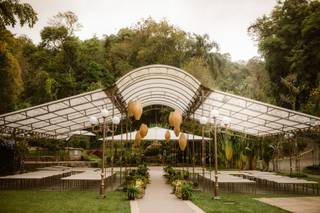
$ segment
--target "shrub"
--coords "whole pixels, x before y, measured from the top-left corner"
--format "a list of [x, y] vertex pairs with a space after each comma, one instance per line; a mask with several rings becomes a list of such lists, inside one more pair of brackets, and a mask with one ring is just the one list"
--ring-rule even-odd
[[191, 184], [189, 183], [183, 183], [181, 186], [181, 195], [183, 200], [189, 200], [192, 196], [192, 192], [193, 188]]
[[128, 199], [132, 199], [133, 188], [136, 188], [138, 191], [138, 193], [136, 193], [134, 199], [143, 197], [145, 193], [145, 189], [148, 182], [149, 184], [149, 175], [147, 166], [143, 164], [138, 166], [138, 169], [131, 170], [127, 176], [126, 177], [126, 185], [130, 185], [127, 188], [128, 195]]
[[128, 200], [135, 200], [137, 197], [139, 193], [140, 192], [138, 187], [134, 185], [130, 185], [129, 187], [128, 185], [127, 192]]

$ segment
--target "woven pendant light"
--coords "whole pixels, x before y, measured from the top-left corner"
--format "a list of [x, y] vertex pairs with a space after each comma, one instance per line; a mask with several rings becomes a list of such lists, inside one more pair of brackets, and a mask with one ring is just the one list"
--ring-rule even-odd
[[135, 119], [136, 120], [140, 120], [142, 113], [143, 107], [142, 109], [142, 104], [138, 101], [134, 101], [133, 104], [132, 109], [133, 115]]
[[170, 136], [171, 138], [170, 132], [168, 129], [165, 134], [165, 140], [167, 144], [170, 142]]
[[139, 146], [141, 142], [141, 138], [140, 131], [137, 131], [136, 135], [135, 136], [135, 140], [134, 144], [137, 146]]
[[168, 120], [169, 122], [169, 126], [174, 126], [173, 123], [173, 119], [172, 121], [173, 116], [172, 118], [173, 112], [170, 112]]
[[180, 126], [175, 126], [174, 128], [174, 132], [177, 138], [179, 136], [180, 132]]
[[128, 103], [127, 109], [128, 117], [132, 117], [133, 115], [133, 102], [131, 99]]
[[181, 151], [184, 151], [186, 149], [187, 143], [187, 139], [184, 133], [181, 133], [179, 139], [179, 146]]
[[148, 132], [148, 128], [146, 124], [142, 123], [140, 126], [139, 133], [140, 131], [140, 135], [143, 139], [147, 134]]
[[181, 111], [175, 110], [172, 114], [172, 123], [174, 127], [180, 126], [182, 122], [182, 116], [180, 112]]

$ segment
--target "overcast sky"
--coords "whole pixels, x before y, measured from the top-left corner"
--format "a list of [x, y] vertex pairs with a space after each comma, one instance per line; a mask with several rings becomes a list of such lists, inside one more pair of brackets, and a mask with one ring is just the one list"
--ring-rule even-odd
[[270, 13], [277, 0], [156, 0], [53, 0], [23, 0], [20, 2], [26, 2], [30, 4], [38, 14], [39, 19], [35, 26], [31, 29], [25, 27], [21, 28], [18, 26], [10, 30], [17, 35], [24, 34], [31, 38], [37, 44], [40, 40], [40, 32], [43, 27], [47, 25], [49, 19], [59, 12], [72, 11], [78, 16], [79, 20], [83, 27], [76, 35], [82, 39], [86, 39], [96, 35], [101, 38], [105, 34], [112, 34], [117, 33], [120, 28], [132, 26], [140, 20], [150, 17], [156, 20], [160, 20], [164, 18], [174, 25], [188, 32], [200, 34], [208, 34], [211, 40], [215, 40], [219, 45], [222, 53], [230, 53], [233, 60], [247, 60], [254, 56], [258, 55], [256, 44], [249, 36], [247, 32], [248, 26], [255, 21], [256, 18]]

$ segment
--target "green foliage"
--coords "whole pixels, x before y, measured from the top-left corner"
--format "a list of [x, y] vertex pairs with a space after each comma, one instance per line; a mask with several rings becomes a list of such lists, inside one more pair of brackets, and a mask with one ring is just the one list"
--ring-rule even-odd
[[192, 196], [193, 187], [193, 183], [188, 181], [189, 177], [189, 172], [187, 171], [176, 170], [174, 169], [170, 166], [167, 166], [163, 168], [165, 172], [164, 176], [173, 188], [173, 193], [179, 198], [185, 200], [189, 200]]
[[230, 193], [226, 193], [221, 195], [221, 199], [212, 201], [212, 194], [208, 192], [195, 192], [192, 197], [192, 202], [194, 203], [204, 211], [208, 213], [233, 213], [237, 212], [248, 213], [264, 212], [273, 213], [288, 213], [288, 211], [263, 203], [253, 198], [262, 197], [273, 197], [276, 195], [268, 195], [264, 194], [260, 196], [256, 194], [254, 195], [246, 194]]
[[11, 26], [13, 27], [17, 24], [17, 18], [21, 26], [28, 24], [29, 27], [31, 27], [35, 24], [38, 19], [37, 14], [30, 5], [31, 4], [24, 3], [20, 3], [20, 1], [18, 0], [2, 0], [0, 3], [0, 26], [1, 30], [7, 26]]
[[187, 61], [187, 63], [182, 66], [182, 69], [187, 71], [195, 77], [202, 82], [203, 85], [209, 88], [213, 88], [215, 84], [212, 73], [211, 74], [209, 66], [206, 61], [203, 57], [194, 57]]
[[49, 22], [50, 25], [56, 27], [64, 27], [67, 29], [69, 37], [73, 35], [75, 31], [79, 31], [82, 26], [78, 21], [78, 18], [74, 12], [70, 11], [65, 11], [67, 12], [60, 12], [52, 18]]
[[181, 185], [181, 189], [182, 199], [185, 200], [190, 200], [192, 197], [193, 188], [192, 184], [188, 183], [184, 183]]
[[266, 68], [270, 74], [270, 78], [273, 83], [272, 90], [278, 104], [297, 110], [301, 110], [312, 114], [319, 115], [319, 76], [320, 56], [319, 58], [320, 44], [320, 2], [315, 0], [287, 0], [283, 1], [279, 1], [270, 16], [263, 16], [257, 19], [255, 23], [248, 29], [258, 42], [260, 51], [264, 56], [266, 63]]
[[128, 200], [135, 200], [137, 197], [140, 191], [139, 192], [139, 188], [134, 185], [131, 185], [127, 187], [127, 192]]
[[139, 166], [138, 164], [137, 173], [138, 175], [143, 176], [147, 178], [149, 178], [149, 175], [148, 170], [150, 169], [148, 169], [146, 164], [140, 164]]
[[273, 145], [271, 140], [273, 139], [270, 138], [265, 138], [262, 142], [262, 158], [264, 162], [266, 167], [268, 168], [269, 164], [269, 163], [273, 157], [275, 150], [274, 145]]
[[[19, 64], [17, 60], [12, 53], [8, 47], [8, 44], [4, 41], [0, 40], [0, 103], [1, 101], [0, 109], [0, 113], [3, 113], [12, 110], [17, 101], [19, 96], [23, 89], [23, 84], [21, 76], [21, 69]], [[0, 36], [5, 34], [9, 34], [8, 32], [0, 30]]]
[[23, 161], [28, 153], [28, 145], [26, 141], [22, 140], [12, 140], [14, 139], [8, 140], [0, 138], [0, 159], [2, 163], [1, 162], [0, 169], [0, 174], [2, 175], [6, 175], [13, 174], [21, 169], [23, 169]]
[[137, 169], [131, 170], [126, 178], [126, 183], [127, 189], [126, 187], [128, 198], [129, 200], [133, 200], [137, 198], [141, 198], [144, 196], [145, 192], [146, 185], [149, 183], [149, 175], [147, 166], [144, 164], [140, 165], [139, 165]]
[[53, 50], [57, 50], [61, 48], [61, 46], [68, 35], [68, 30], [63, 26], [59, 27], [44, 27], [40, 34], [42, 39], [41, 46]]
[[1, 212], [21, 213], [25, 212], [42, 213], [40, 212], [54, 213], [58, 212], [63, 213], [68, 213], [73, 212], [84, 213], [88, 212], [95, 213], [101, 212], [124, 213], [130, 213], [130, 205], [124, 193], [119, 191], [112, 191], [107, 193], [106, 199], [97, 199], [98, 195], [97, 191], [68, 191], [66, 192], [54, 191], [21, 190], [17, 191], [6, 191], [0, 190], [0, 200]]

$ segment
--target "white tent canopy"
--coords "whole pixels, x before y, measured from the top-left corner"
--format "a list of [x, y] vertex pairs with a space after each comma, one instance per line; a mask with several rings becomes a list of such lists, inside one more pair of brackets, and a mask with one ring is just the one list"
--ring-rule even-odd
[[[156, 140], [160, 141], [165, 140], [165, 134], [168, 129], [159, 127], [152, 127], [148, 129], [148, 133], [147, 134], [143, 139], [144, 140]], [[135, 134], [136, 136], [137, 131], [132, 131], [132, 132], [115, 135], [114, 138], [115, 141], [124, 141], [128, 140], [128, 141], [136, 139], [135, 138]], [[184, 132], [185, 136], [186, 134], [187, 140], [198, 140], [196, 141], [202, 140], [202, 137], [201, 136], [185, 133]], [[173, 130], [169, 130], [170, 134], [170, 140], [177, 140], [180, 138], [176, 136]], [[112, 140], [112, 136], [108, 136], [110, 137], [106, 137], [106, 140]], [[210, 138], [204, 137], [204, 140], [211, 140]], [[102, 140], [102, 138], [98, 139], [101, 140]]]

